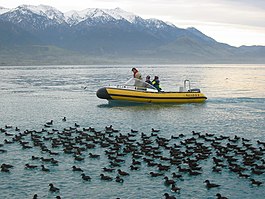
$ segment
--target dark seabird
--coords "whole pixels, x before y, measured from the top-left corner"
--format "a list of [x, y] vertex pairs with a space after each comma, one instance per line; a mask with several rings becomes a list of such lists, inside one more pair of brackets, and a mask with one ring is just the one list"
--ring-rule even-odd
[[180, 174], [176, 174], [174, 171], [172, 174], [173, 179], [174, 178], [181, 178], [183, 176]]
[[51, 122], [46, 122], [47, 125], [53, 125], [53, 120], [49, 121]]
[[229, 199], [226, 197], [220, 195], [222, 194], [219, 193], [216, 194], [217, 198], [218, 199]]
[[50, 188], [49, 191], [54, 192], [58, 192], [59, 190], [59, 188], [55, 187], [51, 182], [49, 185]]
[[112, 177], [108, 176], [103, 175], [105, 174], [100, 174], [101, 180], [112, 181]]
[[206, 183], [206, 187], [209, 188], [219, 187], [220, 185], [212, 183], [211, 184], [209, 180], [205, 180], [204, 183]]
[[164, 194], [165, 198], [166, 199], [176, 199], [176, 197], [172, 196], [171, 196], [167, 193]]
[[174, 192], [179, 192], [180, 190], [180, 188], [175, 186], [175, 184], [172, 184], [171, 191]]
[[152, 132], [159, 132], [161, 130], [157, 129], [152, 128]]
[[116, 176], [115, 181], [121, 183], [125, 182], [124, 181], [121, 177], [120, 179], [120, 176]]
[[128, 176], [130, 174], [126, 172], [119, 169], [117, 170], [119, 175], [124, 176]]
[[259, 186], [263, 183], [260, 181], [256, 181], [258, 180], [251, 179], [251, 180], [252, 185], [256, 185]]
[[81, 175], [83, 180], [87, 181], [91, 180], [91, 177], [90, 176], [86, 176], [83, 172]]
[[25, 163], [25, 168], [29, 169], [33, 169], [39, 167], [36, 165], [31, 165], [27, 163], [26, 165]]
[[162, 176], [165, 174], [160, 173], [150, 172], [151, 177], [155, 177]]
[[164, 184], [167, 186], [175, 184], [175, 181], [173, 180], [168, 179], [168, 177], [166, 176], [163, 178], [165, 179]]
[[89, 153], [89, 157], [92, 158], [99, 158], [100, 156], [101, 155]]
[[79, 171], [83, 172], [84, 171], [80, 168], [75, 166], [72, 166], [72, 170], [75, 171]]
[[113, 168], [107, 168], [105, 167], [101, 169], [105, 172], [112, 172], [116, 170]]
[[42, 171], [49, 172], [50, 171], [47, 167], [46, 169], [44, 165], [41, 165], [42, 169]]
[[1, 172], [10, 172], [10, 170], [9, 169], [5, 167], [1, 167]]

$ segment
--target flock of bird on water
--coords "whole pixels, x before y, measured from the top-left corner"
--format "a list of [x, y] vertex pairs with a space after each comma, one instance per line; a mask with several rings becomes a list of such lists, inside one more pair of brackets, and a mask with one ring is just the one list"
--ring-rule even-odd
[[[0, 143], [0, 155], [9, 151], [5, 149], [5, 145], [18, 144], [25, 150], [29, 150], [34, 147], [47, 154], [48, 157], [31, 156], [30, 161], [35, 163], [25, 163], [25, 169], [34, 170], [38, 169], [44, 172], [50, 172], [52, 167], [56, 166], [61, 163], [55, 158], [63, 153], [71, 155], [75, 161], [84, 161], [89, 158], [97, 160], [104, 155], [107, 159], [106, 166], [102, 168], [102, 172], [97, 176], [103, 181], [115, 181], [118, 183], [124, 183], [133, 173], [141, 169], [144, 163], [148, 169], [147, 175], [151, 178], [159, 178], [163, 179], [163, 186], [166, 186], [171, 194], [166, 192], [162, 195], [167, 199], [175, 199], [181, 192], [181, 187], [177, 186], [179, 180], [183, 180], [183, 176], [187, 175], [192, 177], [203, 174], [203, 162], [208, 159], [212, 159], [212, 172], [216, 173], [220, 173], [224, 170], [232, 172], [237, 176], [246, 180], [252, 186], [262, 186], [263, 182], [256, 179], [256, 177], [264, 174], [265, 170], [265, 162], [264, 158], [265, 146], [265, 142], [258, 140], [253, 144], [251, 140], [236, 135], [232, 136], [227, 136], [196, 132], [193, 130], [191, 135], [180, 134], [166, 138], [162, 136], [159, 129], [151, 129], [148, 134], [132, 129], [127, 133], [123, 134], [111, 125], [105, 127], [103, 131], [98, 131], [91, 127], [86, 128], [82, 128], [76, 123], [71, 127], [65, 128], [61, 131], [53, 128], [54, 123], [53, 119], [45, 124], [41, 131], [31, 130], [22, 131], [17, 127], [7, 126], [0, 128], [0, 132], [4, 137], [3, 143]], [[228, 198], [219, 193], [221, 185], [212, 182], [208, 179], [205, 179], [205, 189], [216, 189], [216, 199], [222, 199]], [[93, 181], [93, 178], [86, 174], [82, 168], [75, 165], [71, 168], [73, 172], [79, 173], [83, 181]], [[5, 163], [1, 157], [1, 172], [11, 173], [14, 166], [9, 163]], [[48, 183], [47, 189], [55, 194], [55, 198], [60, 199], [60, 189], [52, 183]], [[129, 168], [121, 170], [121, 166], [125, 164], [125, 157], [130, 157], [131, 162]], [[90, 150], [97, 148], [104, 148], [104, 154], [93, 154]], [[32, 194], [33, 199], [40, 198], [36, 192]], [[65, 116], [61, 121], [66, 122]]]

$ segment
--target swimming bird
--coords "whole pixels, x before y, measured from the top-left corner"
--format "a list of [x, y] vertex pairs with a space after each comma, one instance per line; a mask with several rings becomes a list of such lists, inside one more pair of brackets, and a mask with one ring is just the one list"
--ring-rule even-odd
[[161, 130], [157, 129], [152, 128], [152, 132], [159, 132]]
[[0, 148], [0, 153], [4, 153], [8, 151], [7, 150], [1, 149]]
[[101, 155], [89, 153], [89, 157], [92, 158], [99, 158], [100, 156]]
[[165, 198], [166, 199], [176, 199], [176, 197], [172, 196], [171, 196], [167, 193], [164, 194]]
[[32, 160], [36, 160], [40, 159], [40, 157], [34, 156], [31, 157]]
[[248, 178], [251, 176], [247, 174], [245, 174], [241, 173], [243, 172], [238, 172], [239, 177]]
[[5, 131], [5, 135], [8, 136], [15, 136], [13, 134], [6, 132]]
[[108, 176], [103, 175], [105, 174], [100, 174], [101, 180], [112, 181], [112, 177]]
[[115, 181], [121, 183], [125, 182], [123, 181], [125, 180], [119, 177], [121, 176], [116, 176]]
[[81, 175], [83, 180], [87, 181], [92, 179], [91, 178], [90, 176], [86, 176], [83, 172]]
[[61, 120], [65, 122], [66, 121], [66, 117], [65, 117]]
[[39, 167], [36, 165], [31, 165], [27, 163], [26, 165], [25, 163], [25, 168], [29, 169], [33, 169]]
[[103, 167], [105, 168], [102, 168], [104, 172], [112, 172], [116, 170], [113, 168], [109, 168]]
[[13, 168], [13, 165], [3, 163], [1, 166], [1, 172], [10, 172], [10, 170], [8, 169]]
[[38, 195], [36, 194], [34, 194], [33, 199], [38, 199]]
[[53, 120], [52, 120], [48, 122], [46, 122], [46, 125], [53, 125]]
[[205, 180], [204, 183], [206, 183], [206, 187], [210, 189], [210, 188], [219, 187], [220, 185], [212, 183], [211, 184], [209, 180]]
[[229, 199], [226, 197], [220, 195], [222, 194], [219, 193], [216, 194], [217, 198], [218, 199]]
[[259, 170], [252, 168], [251, 169], [252, 173], [258, 175], [260, 175], [264, 173], [264, 171]]
[[201, 172], [197, 172], [195, 171], [189, 170], [189, 175], [192, 176], [203, 174]]
[[139, 170], [141, 168], [136, 166], [131, 165], [130, 164], [130, 169], [133, 170]]
[[112, 125], [108, 126], [105, 126], [105, 131], [109, 131], [112, 132], [113, 128], [112, 129]]
[[76, 156], [75, 154], [74, 159], [78, 161], [83, 161], [84, 159], [84, 158], [77, 155]]
[[14, 128], [10, 125], [5, 125], [5, 127], [6, 129], [10, 128]]
[[14, 166], [10, 164], [5, 164], [4, 162], [1, 166], [1, 168], [5, 168], [3, 167], [8, 168], [13, 168]]
[[135, 165], [141, 165], [141, 162], [139, 161], [134, 160], [136, 159], [132, 159], [132, 164]]
[[47, 167], [46, 169], [44, 165], [41, 165], [42, 169], [42, 171], [49, 172], [50, 171]]
[[119, 169], [117, 170], [119, 175], [124, 176], [128, 176], [130, 174], [126, 172]]
[[216, 167], [218, 166], [213, 166], [212, 169], [213, 172], [221, 172], [222, 170], [223, 169]]
[[174, 178], [181, 178], [183, 176], [180, 174], [176, 174], [174, 171], [172, 174], [173, 179]]
[[84, 171], [80, 168], [75, 166], [72, 166], [72, 170], [75, 171], [79, 171], [83, 172]]
[[7, 144], [11, 144], [15, 142], [13, 141], [11, 141], [4, 139], [4, 143]]
[[5, 167], [1, 167], [1, 172], [10, 172], [10, 170], [9, 169]]
[[160, 173], [150, 172], [149, 175], [150, 173], [151, 177], [155, 177], [162, 176], [165, 174]]
[[167, 186], [175, 184], [175, 181], [173, 180], [168, 179], [168, 177], [166, 176], [163, 178], [165, 179], [164, 184]]
[[175, 186], [175, 184], [172, 184], [171, 191], [174, 192], [179, 192], [180, 190], [180, 188]]
[[59, 188], [55, 187], [52, 182], [51, 184], [50, 182], [49, 186], [49, 188], [50, 186], [49, 191], [54, 192], [58, 192], [59, 190]]
[[258, 180], [251, 179], [252, 186], [253, 185], [261, 186], [259, 185], [264, 184], [260, 181], [256, 181]]

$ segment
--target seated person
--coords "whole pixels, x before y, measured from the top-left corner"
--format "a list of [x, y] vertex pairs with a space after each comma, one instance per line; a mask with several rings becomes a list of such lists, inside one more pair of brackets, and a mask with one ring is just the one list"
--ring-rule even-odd
[[151, 85], [152, 85], [152, 83], [150, 79], [150, 78], [149, 74], [147, 77], [146, 75], [146, 81], [145, 82]]
[[155, 76], [153, 82], [152, 80], [152, 85], [159, 91], [161, 91], [162, 90], [160, 86], [160, 84], [159, 77], [157, 76]]
[[133, 77], [137, 79], [142, 80], [141, 74], [136, 68], [132, 68], [133, 76]]

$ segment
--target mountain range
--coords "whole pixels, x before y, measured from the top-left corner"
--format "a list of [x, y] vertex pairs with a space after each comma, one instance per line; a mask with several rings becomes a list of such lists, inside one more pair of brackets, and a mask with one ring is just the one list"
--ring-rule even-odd
[[52, 7], [44, 5], [35, 6], [31, 5], [22, 5], [12, 9], [0, 7], [0, 65], [37, 64], [80, 64], [129, 63], [153, 63], [221, 63], [265, 63], [265, 46], [246, 46], [236, 47], [221, 43], [206, 35], [193, 27], [185, 29], [179, 28], [173, 24], [156, 19], [144, 19], [132, 13], [127, 12], [119, 8], [111, 9], [106, 9], [90, 8], [80, 11], [71, 11], [64, 13]]

